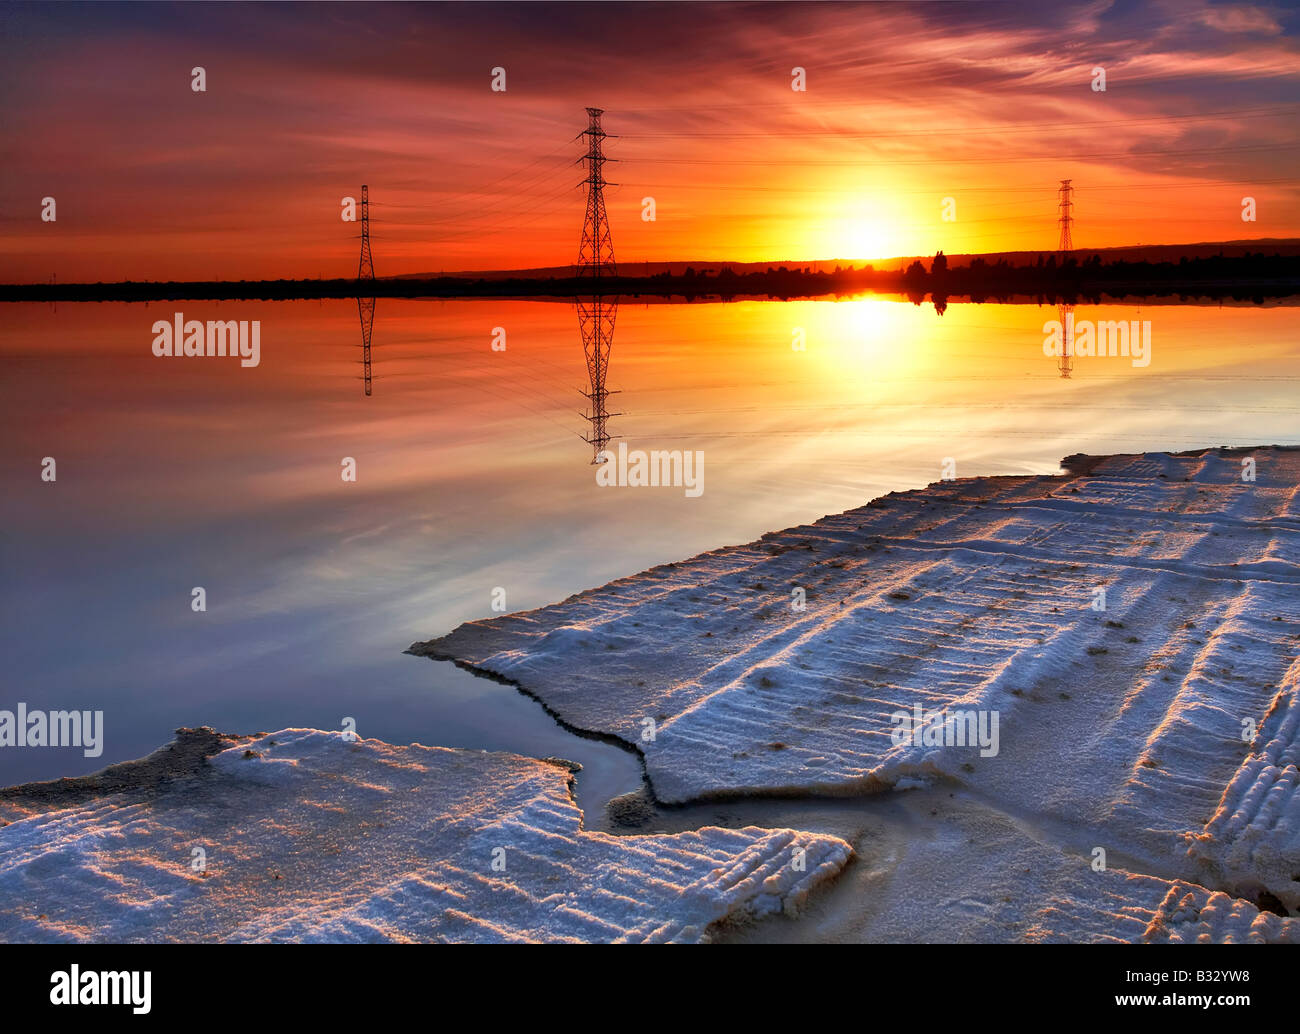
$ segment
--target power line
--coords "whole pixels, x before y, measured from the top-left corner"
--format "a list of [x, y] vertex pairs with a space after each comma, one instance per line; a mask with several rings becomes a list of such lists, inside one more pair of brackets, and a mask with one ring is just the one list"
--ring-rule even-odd
[[[746, 166], [800, 166], [859, 167], [869, 164], [879, 167], [890, 167], [904, 165], [940, 165], [1009, 164], [1051, 161], [1061, 162], [1060, 154], [1045, 155], [987, 158], [974, 158], [963, 156], [951, 159], [900, 159], [873, 157], [857, 159], [731, 159], [635, 158], [637, 162], [652, 164]], [[1235, 154], [1245, 152], [1289, 150], [1300, 146], [1300, 140], [1278, 144], [1165, 149], [1087, 154], [1088, 159], [1119, 159], [1165, 155], [1187, 156], [1231, 152]]]
[[[1282, 184], [1297, 185], [1294, 178], [1261, 179], [1241, 178], [1157, 183], [1138, 183], [1089, 185], [1089, 193], [1099, 190], [1182, 189], [1200, 186], [1219, 185], [1248, 186]], [[1037, 193], [1044, 197], [1056, 197], [1055, 192], [1044, 189], [1039, 181], [1029, 185], [1007, 186], [960, 186], [937, 189], [904, 191], [888, 190], [890, 196], [907, 196], [924, 195], [939, 197], [945, 194], [951, 195], [977, 193], [1014, 193], [1018, 195]], [[725, 184], [713, 185], [693, 185], [687, 188], [692, 191], [707, 190], [788, 193], [801, 194], [827, 194], [843, 196], [846, 188], [813, 188]], [[625, 181], [624, 186], [660, 189], [667, 185], [663, 182], [641, 182]]]
[[858, 139], [887, 139], [957, 135], [965, 137], [986, 134], [1002, 135], [1009, 132], [1024, 132], [1057, 129], [1073, 134], [1093, 128], [1154, 122], [1161, 124], [1176, 121], [1208, 121], [1235, 118], [1264, 118], [1293, 113], [1300, 105], [1288, 104], [1270, 108], [1253, 108], [1198, 114], [1147, 117], [1128, 119], [1104, 120], [1064, 124], [1060, 121], [974, 129], [962, 128], [883, 132], [842, 130], [788, 130], [756, 132], [729, 132], [624, 133], [622, 137], [629, 140], [698, 138], [763, 139], [774, 137], [846, 137]]

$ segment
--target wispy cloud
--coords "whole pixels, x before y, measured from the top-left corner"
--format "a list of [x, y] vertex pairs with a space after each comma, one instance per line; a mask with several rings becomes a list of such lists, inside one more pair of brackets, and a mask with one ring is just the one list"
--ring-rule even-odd
[[[116, 5], [7, 6], [0, 14], [7, 113], [0, 144], [12, 159], [0, 167], [0, 279], [345, 275], [355, 263], [350, 227], [338, 219], [340, 197], [372, 184], [378, 272], [559, 264], [571, 259], [581, 215], [579, 132], [588, 103], [608, 109], [614, 223], [619, 247], [637, 258], [796, 258], [873, 246], [904, 252], [1040, 247], [1055, 180], [1072, 174], [1079, 186], [1080, 238], [1092, 244], [1243, 236], [1231, 221], [1243, 188], [1267, 197], [1258, 234], [1300, 233], [1300, 205], [1291, 186], [1300, 67], [1293, 12], [1257, 5], [1097, 3], [1060, 8], [1042, 4], [812, 4]], [[938, 199], [959, 196], [959, 222], [938, 223]], [[40, 224], [39, 200], [57, 196], [59, 223]], [[1168, 184], [1206, 184], [1175, 195], [1194, 204], [1170, 206]], [[188, 88], [194, 65], [207, 69], [207, 93]], [[644, 195], [659, 201], [655, 224], [639, 219]], [[489, 90], [491, 69], [507, 68], [507, 92]], [[794, 66], [806, 68], [807, 92], [789, 89]], [[1106, 93], [1089, 88], [1095, 67], [1106, 69]]]

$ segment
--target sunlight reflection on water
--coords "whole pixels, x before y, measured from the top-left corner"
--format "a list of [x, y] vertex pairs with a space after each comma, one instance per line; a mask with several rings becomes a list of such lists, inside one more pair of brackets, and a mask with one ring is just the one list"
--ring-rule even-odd
[[[373, 331], [373, 396], [364, 397], [356, 302], [9, 305], [0, 339], [5, 364], [4, 641], [9, 677], [1, 706], [104, 709], [107, 749], [93, 761], [74, 750], [10, 750], [0, 757], [0, 784], [86, 772], [154, 749], [182, 724], [249, 732], [292, 726], [335, 728], [349, 715], [366, 738], [568, 756], [589, 766], [579, 782], [587, 809], [640, 782], [637, 758], [609, 745], [575, 738], [515, 690], [400, 651], [470, 619], [489, 617], [493, 589], [504, 588], [508, 610], [530, 609], [651, 566], [730, 544], [937, 480], [944, 458], [954, 458], [957, 475], [1051, 473], [1067, 454], [1300, 442], [1295, 403], [1300, 357], [1292, 309], [1145, 305], [1077, 308], [1076, 318], [1152, 320], [1153, 362], [1139, 369], [1123, 358], [1079, 358], [1068, 381], [1041, 347], [1054, 307], [951, 304], [945, 314], [890, 299], [677, 305], [621, 303], [608, 372], [610, 431], [635, 448], [703, 451], [706, 490], [597, 488], [581, 411], [589, 385], [573, 305], [551, 302], [378, 300]], [[179, 310], [194, 319], [261, 319], [262, 365], [254, 370], [222, 358], [163, 359], [150, 354], [150, 324]], [[42, 457], [57, 458], [57, 483], [39, 480]], [[191, 587], [207, 589], [207, 613], [190, 611]], [[341, 458], [356, 459], [357, 482], [340, 480]], [[493, 327], [506, 328], [506, 350], [492, 351]]]

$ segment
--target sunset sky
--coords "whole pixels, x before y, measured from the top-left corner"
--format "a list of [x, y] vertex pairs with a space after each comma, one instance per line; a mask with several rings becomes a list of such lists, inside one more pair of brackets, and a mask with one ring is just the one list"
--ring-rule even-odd
[[[0, 156], [0, 281], [244, 278], [355, 276], [357, 226], [340, 221], [340, 199], [370, 184], [376, 275], [557, 265], [574, 262], [581, 230], [584, 106], [606, 109], [610, 218], [618, 261], [853, 259], [919, 254], [1055, 248], [1057, 181], [1074, 180], [1077, 247], [1299, 236], [1300, 13], [1274, 5], [1211, 5], [1195, 0], [1132, 4], [1105, 1], [1074, 5], [1000, 3], [854, 4], [69, 5], [0, 5]], [[1241, 221], [1242, 197], [1257, 198], [1258, 222]], [[57, 223], [41, 222], [41, 199], [56, 198]], [[207, 92], [191, 90], [192, 67], [206, 68]], [[791, 90], [793, 67], [806, 68], [807, 92]], [[490, 90], [495, 66], [506, 68], [507, 91]], [[657, 221], [641, 220], [644, 197], [655, 198]], [[956, 222], [941, 220], [943, 198], [956, 200]], [[1096, 66], [1105, 68], [1106, 92], [1091, 89]]]

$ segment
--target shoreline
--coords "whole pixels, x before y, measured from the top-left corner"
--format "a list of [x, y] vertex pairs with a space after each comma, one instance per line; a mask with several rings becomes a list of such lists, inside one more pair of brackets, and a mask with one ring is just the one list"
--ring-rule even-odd
[[957, 300], [978, 303], [1019, 297], [1045, 304], [1094, 304], [1131, 297], [1255, 301], [1300, 295], [1300, 254], [1194, 258], [1184, 263], [1115, 261], [1108, 264], [1082, 262], [1072, 254], [1057, 265], [1057, 254], [1051, 251], [1049, 264], [1011, 266], [1003, 263], [948, 268], [936, 259], [929, 271], [918, 260], [905, 270], [853, 268], [818, 271], [783, 267], [736, 272], [724, 263], [716, 274], [691, 270], [686, 274], [484, 278], [480, 277], [287, 279], [226, 281], [0, 284], [0, 301], [86, 301], [289, 300], [335, 298], [556, 298], [599, 297], [709, 299], [764, 297], [779, 300], [842, 297], [865, 293], [902, 295], [918, 303], [930, 297], [937, 309]]
[[[619, 736], [642, 752], [660, 822], [756, 811], [785, 817], [828, 809], [840, 817], [828, 828], [871, 853], [843, 824], [900, 789], [963, 801], [953, 821], [1024, 827], [1092, 838], [1068, 846], [1084, 873], [1099, 846], [1157, 880], [1182, 880], [1275, 914], [1294, 915], [1300, 902], [1291, 873], [1300, 870], [1300, 836], [1281, 815], [1300, 811], [1293, 776], [1300, 711], [1299, 609], [1293, 602], [1300, 555], [1299, 451], [1293, 447], [1238, 448], [1120, 456], [1069, 456], [1056, 477], [969, 478], [888, 495], [855, 510], [642, 572], [531, 612], [470, 622], [411, 651], [486, 670], [540, 696], [570, 725]], [[1005, 737], [1001, 756], [890, 742], [889, 710], [920, 698], [936, 709], [952, 706], [1000, 712]], [[791, 585], [806, 587], [809, 616], [788, 607]], [[1248, 456], [1270, 472], [1253, 483], [1239, 477]], [[859, 935], [888, 919], [859, 910]], [[1110, 608], [1094, 609], [1092, 591], [1105, 585]], [[652, 741], [637, 736], [648, 716], [657, 720]], [[1248, 743], [1238, 736], [1238, 715], [1254, 732]], [[1200, 715], [1223, 715], [1207, 727]]]
[[[247, 738], [204, 729], [180, 730], [176, 741], [146, 758], [85, 779], [8, 788], [0, 798], [25, 812], [0, 827], [6, 865], [0, 883], [0, 940], [10, 943], [44, 942], [507, 942], [534, 941], [707, 942], [722, 923], [796, 917], [812, 894], [849, 864], [854, 852], [840, 837], [785, 828], [708, 826], [678, 833], [613, 835], [586, 830], [574, 794], [575, 764], [561, 759], [416, 745], [401, 747], [320, 730], [288, 729]], [[121, 896], [127, 886], [133, 903], [124, 909]], [[35, 884], [23, 877], [28, 872], [46, 876]]]
[[[967, 478], [884, 496], [842, 514], [628, 576], [534, 611], [473, 622], [408, 650], [514, 685], [572, 733], [614, 743], [641, 756], [644, 789], [609, 801], [599, 833], [574, 805], [572, 762], [511, 756], [513, 765], [560, 766], [580, 834], [615, 841], [701, 836], [741, 848], [775, 828], [843, 855], [790, 905], [728, 906], [705, 925], [673, 926], [684, 938], [726, 941], [1300, 941], [1300, 895], [1289, 875], [1300, 870], [1300, 831], [1282, 817], [1300, 811], [1295, 771], [1300, 713], [1299, 601], [1300, 447], [1260, 446], [1112, 456], [1068, 455], [1058, 475]], [[304, 730], [242, 736], [182, 728], [173, 744], [92, 775], [0, 789], [0, 841], [19, 826], [87, 815], [104, 826], [175, 808], [219, 772], [258, 785], [258, 807], [294, 805], [295, 822], [323, 805], [302, 766], [333, 782], [353, 763], [335, 734]], [[889, 744], [888, 726], [872, 726], [893, 702], [989, 709], [1001, 715], [1003, 742], [993, 757], [936, 744]], [[487, 752], [366, 742], [385, 772], [412, 764], [437, 783], [436, 759], [469, 774]], [[247, 916], [232, 935], [290, 939], [348, 937], [353, 918], [314, 926], [304, 910]], [[441, 799], [418, 821], [450, 822], [473, 841], [499, 812], [457, 809]], [[405, 939], [413, 918], [384, 885], [370, 906], [389, 939]], [[354, 849], [391, 856], [388, 840], [406, 833], [373, 831]], [[212, 809], [228, 813], [246, 784], [226, 782]], [[473, 940], [494, 924], [489, 905], [462, 934]], [[1237, 712], [1258, 722], [1250, 743], [1234, 737]], [[393, 872], [404, 888], [424, 868], [412, 858]], [[277, 761], [280, 737], [302, 744], [303, 755]], [[807, 610], [789, 609], [789, 586], [807, 588]], [[1104, 582], [1110, 606], [1095, 611], [1089, 593]], [[1238, 479], [1246, 456], [1258, 462], [1258, 482]], [[1210, 708], [1227, 714], [1223, 730], [1202, 724]], [[545, 920], [530, 918], [526, 937], [547, 938]], [[274, 846], [252, 838], [241, 848], [252, 858]], [[655, 719], [653, 739], [641, 737], [646, 716]]]

